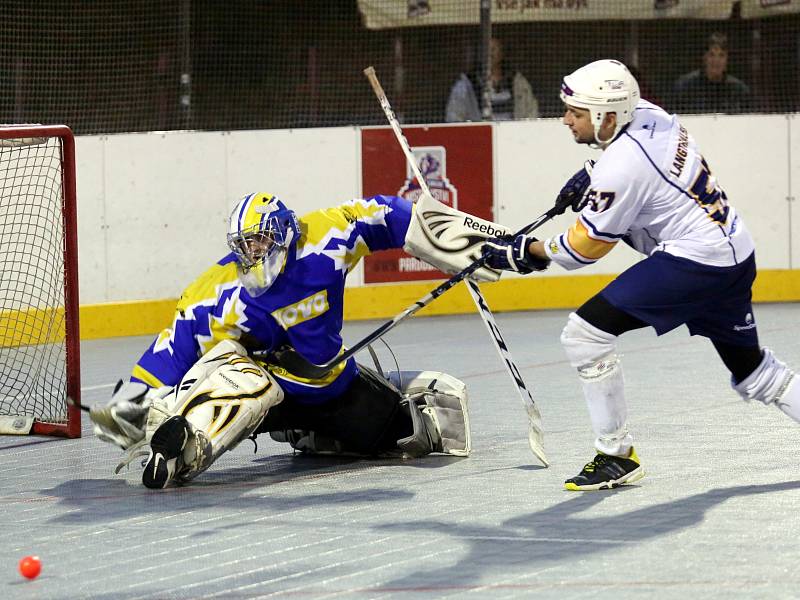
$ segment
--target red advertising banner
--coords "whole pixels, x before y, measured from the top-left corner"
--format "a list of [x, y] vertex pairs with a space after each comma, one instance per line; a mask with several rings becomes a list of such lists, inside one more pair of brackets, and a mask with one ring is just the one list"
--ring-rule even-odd
[[[456, 125], [404, 127], [403, 131], [411, 147], [413, 154], [434, 198], [450, 206], [487, 220], [493, 220], [493, 191], [492, 130], [490, 125]], [[420, 195], [420, 188], [390, 127], [362, 129], [362, 194], [364, 198], [380, 194], [401, 196], [413, 201]], [[365, 283], [413, 281], [447, 278], [445, 274], [400, 250], [389, 250], [365, 257]]]

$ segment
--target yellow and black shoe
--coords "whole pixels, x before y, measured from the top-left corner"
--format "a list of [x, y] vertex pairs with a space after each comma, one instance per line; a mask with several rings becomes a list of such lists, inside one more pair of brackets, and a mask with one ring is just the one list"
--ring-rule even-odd
[[565, 481], [565, 489], [572, 491], [586, 491], [612, 489], [627, 483], [632, 483], [643, 478], [645, 474], [635, 451], [632, 447], [630, 454], [627, 458], [608, 455], [599, 452], [591, 462], [587, 463], [578, 475]]

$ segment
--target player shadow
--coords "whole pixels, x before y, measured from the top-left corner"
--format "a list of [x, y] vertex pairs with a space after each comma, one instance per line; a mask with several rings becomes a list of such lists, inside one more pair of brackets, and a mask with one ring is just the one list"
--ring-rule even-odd
[[636, 489], [623, 487], [613, 492], [570, 493], [572, 498], [540, 511], [511, 518], [497, 528], [439, 521], [418, 521], [380, 525], [377, 530], [418, 534], [425, 532], [462, 540], [468, 548], [467, 553], [453, 565], [432, 570], [419, 570], [387, 583], [381, 587], [393, 590], [415, 590], [423, 581], [426, 589], [452, 590], [454, 581], [458, 581], [458, 588], [467, 590], [481, 583], [483, 575], [508, 571], [509, 561], [517, 566], [529, 564], [540, 570], [550, 564], [564, 563], [577, 564], [576, 559], [626, 546], [638, 546], [652, 539], [674, 534], [701, 524], [709, 510], [732, 498], [796, 490], [800, 490], [800, 480], [762, 485], [746, 485], [712, 490], [677, 500], [649, 506], [620, 514], [584, 518], [580, 514], [595, 507], [611, 496]]
[[[374, 487], [319, 494], [308, 494], [306, 484], [330, 479], [332, 484], [340, 486], [340, 480], [363, 472], [368, 477], [370, 470], [380, 467], [442, 468], [464, 459], [450, 456], [429, 456], [413, 460], [389, 459], [367, 459], [356, 457], [315, 456], [285, 454], [260, 457], [243, 466], [226, 466], [224, 459], [189, 484], [160, 490], [149, 490], [140, 483], [140, 469], [137, 462], [131, 463], [130, 470], [108, 478], [80, 478], [62, 482], [54, 487], [40, 490], [40, 495], [57, 499], [64, 513], [50, 519], [55, 523], [78, 523], [110, 521], [145, 514], [218, 509], [234, 512], [253, 508], [267, 515], [270, 509], [285, 510], [287, 502], [296, 507], [406, 500], [412, 499], [416, 493], [395, 488]], [[281, 498], [271, 498], [269, 490], [276, 487]]]

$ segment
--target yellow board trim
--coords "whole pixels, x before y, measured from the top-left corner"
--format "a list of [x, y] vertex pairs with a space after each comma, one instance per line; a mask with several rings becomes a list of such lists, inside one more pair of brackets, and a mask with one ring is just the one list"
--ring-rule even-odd
[[[597, 292], [613, 279], [614, 275], [581, 275], [546, 277], [533, 275], [481, 285], [482, 290], [494, 312], [526, 310], [575, 308]], [[172, 323], [174, 310], [177, 300], [162, 300], [85, 305], [80, 308], [81, 339], [88, 339], [155, 334]], [[345, 320], [390, 319], [433, 289], [440, 281], [429, 281], [421, 283], [372, 285], [345, 289]], [[800, 302], [800, 270], [761, 270], [754, 286], [754, 302]], [[475, 313], [475, 307], [465, 287], [458, 285], [423, 309], [417, 315], [424, 316]], [[3, 336], [3, 343], [13, 338], [12, 333]]]

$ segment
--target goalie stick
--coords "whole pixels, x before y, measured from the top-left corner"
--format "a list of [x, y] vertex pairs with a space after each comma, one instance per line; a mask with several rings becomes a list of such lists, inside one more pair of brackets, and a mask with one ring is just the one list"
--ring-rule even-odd
[[[466, 280], [466, 284], [480, 316], [491, 336], [494, 344], [510, 375], [525, 406], [529, 421], [528, 434], [529, 446], [534, 455], [541, 461], [544, 466], [549, 466], [543, 444], [543, 432], [540, 412], [526, 386], [497, 325], [492, 313], [476, 281]], [[424, 194], [431, 195], [428, 186], [411, 151], [409, 143], [403, 134], [394, 112], [376, 74], [374, 67], [370, 66], [363, 71], [369, 81], [402, 150]], [[479, 260], [475, 262], [481, 265], [485, 262]]]
[[[347, 360], [392, 329], [402, 321], [411, 316], [456, 285], [484, 265], [486, 259], [480, 258], [461, 271], [457, 273], [390, 320], [386, 322], [342, 353], [323, 364], [315, 364], [308, 361], [291, 348], [287, 347], [271, 353], [270, 358], [276, 360], [278, 364], [290, 372], [305, 378], [316, 379], [324, 378], [334, 367]], [[555, 216], [562, 214], [570, 204], [572, 200], [559, 198], [553, 207], [530, 224], [515, 233], [513, 237], [526, 233], [530, 233]]]
[[[433, 290], [350, 348], [322, 365], [316, 365], [307, 361], [291, 348], [280, 350], [273, 354], [278, 363], [289, 371], [308, 378], [322, 378], [335, 366], [346, 360], [392, 329], [402, 321], [411, 316], [473, 273], [485, 264], [485, 260], [480, 258]], [[525, 406], [529, 421], [529, 445], [533, 453], [546, 466], [550, 466], [543, 448], [543, 433], [540, 413], [508, 349], [491, 311], [476, 282], [467, 280], [467, 286], [481, 316]], [[369, 67], [363, 71], [370, 82], [390, 125], [423, 192], [430, 195], [427, 184], [416, 163], [407, 140], [404, 135], [373, 67]], [[532, 223], [517, 232], [514, 236], [531, 232], [555, 216], [563, 213], [570, 204], [572, 199], [559, 197], [553, 207]]]

